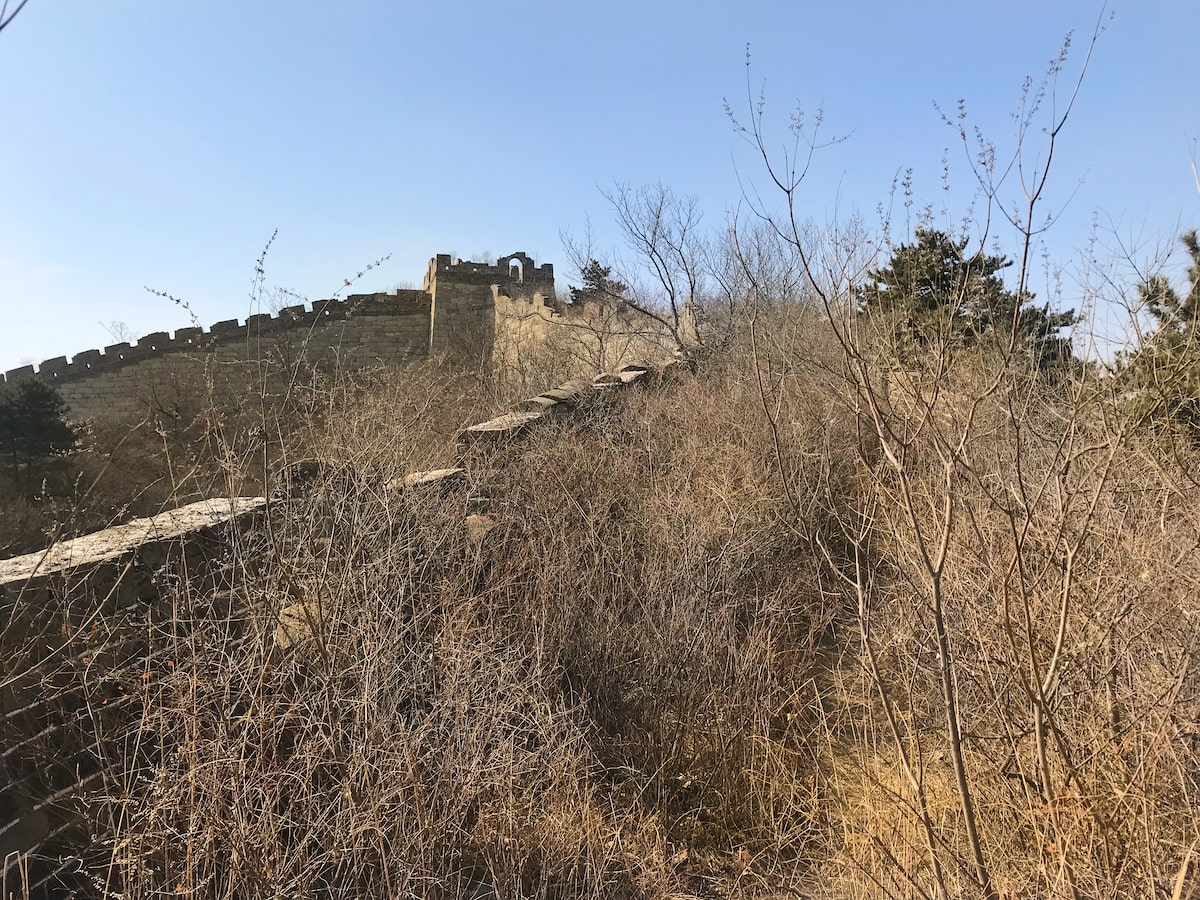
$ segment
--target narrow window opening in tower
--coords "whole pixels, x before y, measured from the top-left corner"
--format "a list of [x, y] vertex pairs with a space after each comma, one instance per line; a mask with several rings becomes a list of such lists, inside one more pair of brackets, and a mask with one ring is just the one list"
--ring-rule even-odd
[[523, 283], [523, 264], [520, 259], [512, 258], [509, 263], [509, 277], [519, 283]]

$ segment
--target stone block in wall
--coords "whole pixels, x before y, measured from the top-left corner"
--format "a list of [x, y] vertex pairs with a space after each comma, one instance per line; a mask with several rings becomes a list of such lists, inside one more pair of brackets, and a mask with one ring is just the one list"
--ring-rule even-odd
[[[322, 320], [321, 314], [317, 311], [313, 311], [305, 312], [303, 307], [291, 307], [289, 309], [298, 311], [287, 313], [287, 321], [289, 326], [292, 331], [297, 332], [309, 329], [316, 323]], [[281, 316], [285, 315], [281, 312]]]
[[247, 317], [245, 325], [248, 332], [253, 333], [258, 333], [270, 327], [273, 320], [272, 316], [268, 314], [255, 314]]
[[65, 356], [61, 356], [44, 361], [40, 364], [39, 373], [43, 378], [55, 378], [60, 377], [68, 366], [67, 360]]
[[417, 289], [396, 289], [395, 297], [398, 302], [409, 303], [413, 303], [428, 302], [429, 296], [426, 291]]
[[122, 359], [126, 362], [130, 362], [148, 359], [152, 356], [154, 352], [151, 344], [140, 344], [131, 347], [122, 354]]
[[350, 314], [344, 301], [336, 299], [329, 299], [327, 300], [317, 301], [313, 303], [313, 312], [317, 314], [324, 319], [332, 321], [346, 318]]

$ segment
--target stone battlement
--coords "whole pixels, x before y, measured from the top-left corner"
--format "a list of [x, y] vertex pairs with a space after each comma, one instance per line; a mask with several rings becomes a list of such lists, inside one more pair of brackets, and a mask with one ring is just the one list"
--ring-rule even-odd
[[422, 288], [353, 295], [287, 307], [277, 312], [146, 335], [133, 343], [119, 343], [4, 372], [5, 382], [34, 377], [58, 388], [74, 419], [113, 422], [151, 418], [188, 421], [207, 404], [233, 402], [248, 396], [288, 395], [288, 386], [302, 365], [332, 372], [353, 372], [380, 365], [400, 365], [435, 354], [449, 354], [510, 368], [528, 364], [534, 351], [568, 357], [587, 371], [616, 366], [633, 358], [655, 358], [666, 345], [662, 335], [646, 329], [648, 320], [619, 305], [561, 303], [556, 298], [553, 266], [517, 252], [490, 263], [456, 260], [449, 254], [437, 254], [429, 263]]
[[299, 331], [357, 316], [429, 316], [429, 296], [423, 290], [400, 290], [393, 293], [358, 294], [286, 307], [275, 314], [250, 315], [245, 321], [234, 319], [219, 321], [207, 328], [191, 327], [177, 329], [174, 333], [158, 332], [143, 336], [132, 344], [125, 342], [80, 352], [69, 359], [65, 356], [45, 360], [36, 366], [28, 365], [6, 371], [1, 380], [10, 381], [28, 377], [37, 377], [49, 383], [58, 384], [119, 370], [157, 356], [181, 352], [201, 352], [214, 347], [217, 342], [277, 334], [286, 331]]
[[498, 259], [496, 265], [460, 260], [456, 261], [448, 254], [438, 254], [431, 260], [424, 281], [425, 291], [431, 291], [439, 278], [443, 281], [452, 280], [458, 283], [483, 285], [500, 284], [524, 285], [552, 295], [554, 290], [554, 273], [552, 264], [537, 266], [534, 260], [521, 251]]

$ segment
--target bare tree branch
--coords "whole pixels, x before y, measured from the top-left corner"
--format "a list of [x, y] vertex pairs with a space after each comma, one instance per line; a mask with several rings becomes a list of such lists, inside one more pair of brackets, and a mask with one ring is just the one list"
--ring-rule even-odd
[[3, 31], [23, 8], [27, 4], [28, 0], [21, 0], [11, 13], [7, 12], [9, 0], [4, 0], [0, 7], [0, 31]]

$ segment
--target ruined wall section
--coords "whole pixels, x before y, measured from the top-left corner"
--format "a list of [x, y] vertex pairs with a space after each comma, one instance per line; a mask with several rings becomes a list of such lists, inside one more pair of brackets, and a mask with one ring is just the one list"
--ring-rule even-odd
[[389, 294], [352, 295], [344, 300], [328, 300], [285, 308], [275, 315], [253, 315], [244, 322], [229, 320], [217, 323], [207, 330], [196, 327], [146, 335], [133, 344], [121, 343], [77, 354], [69, 361], [63, 356], [7, 372], [4, 379], [37, 378], [58, 388], [75, 419], [104, 421], [133, 420], [148, 416], [188, 419], [210, 402], [235, 403], [264, 394], [283, 394], [292, 375], [312, 370], [355, 371], [382, 364], [394, 365], [425, 356], [429, 349], [431, 297], [423, 291], [407, 290]]
[[635, 362], [671, 359], [675, 347], [668, 328], [623, 303], [586, 302], [573, 304], [558, 301], [553, 294], [510, 297], [497, 290], [494, 299], [495, 314], [494, 361], [497, 368], [513, 372], [526, 372], [557, 368], [555, 375], [571, 376], [588, 372], [611, 370]]

